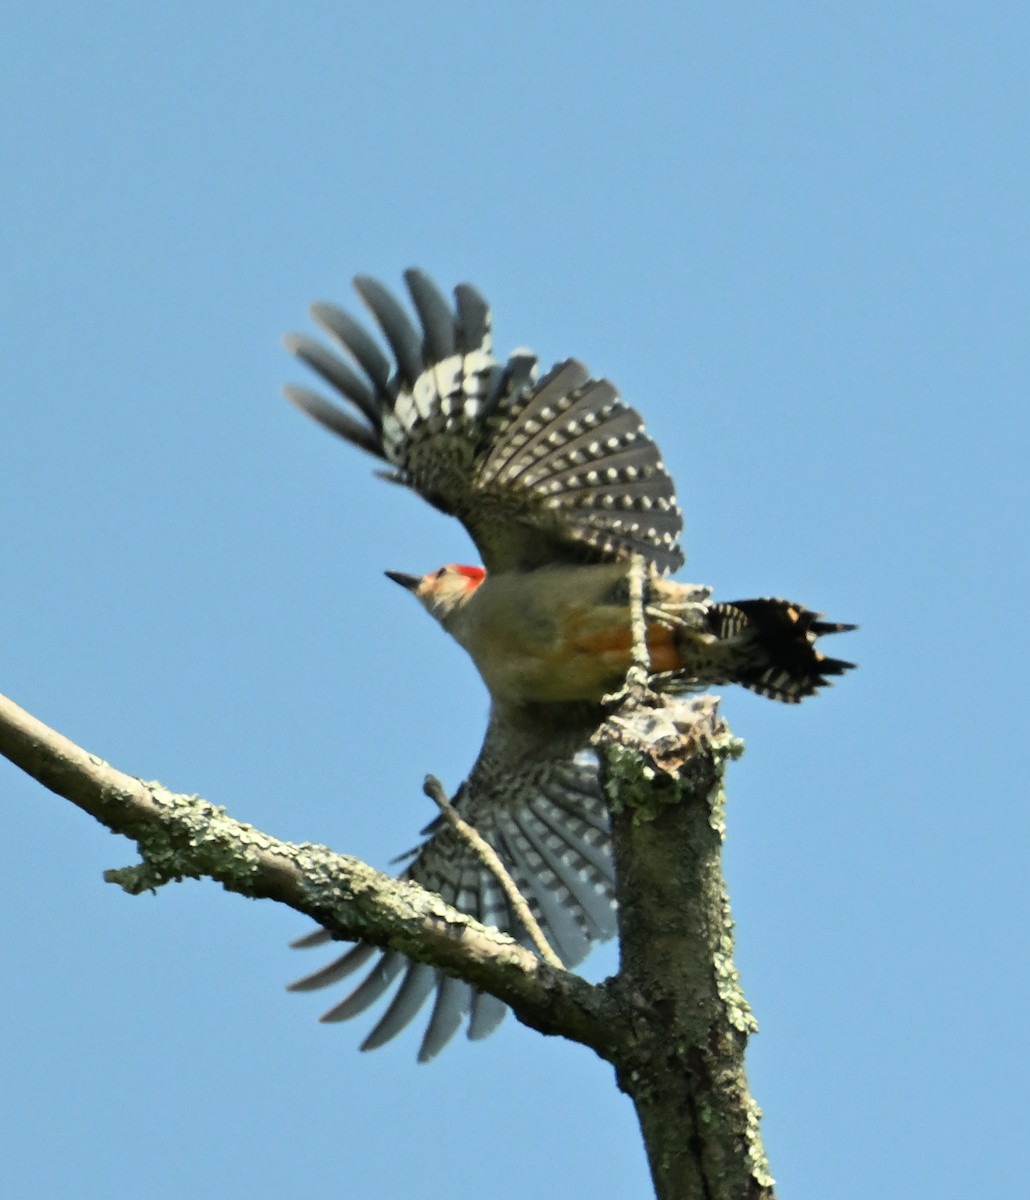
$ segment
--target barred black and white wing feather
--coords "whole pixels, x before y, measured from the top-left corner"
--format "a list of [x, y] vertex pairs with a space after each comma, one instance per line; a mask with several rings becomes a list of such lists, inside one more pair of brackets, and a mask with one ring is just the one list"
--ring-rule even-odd
[[[608, 939], [616, 932], [613, 871], [608, 814], [598, 782], [596, 757], [585, 745], [589, 732], [573, 728], [558, 738], [550, 726], [514, 736], [508, 718], [493, 717], [478, 761], [453, 800], [456, 809], [497, 851], [552, 946], [567, 967], [579, 963], [596, 941]], [[350, 993], [323, 1016], [324, 1022], [346, 1020], [364, 1012], [396, 985], [386, 1010], [362, 1044], [363, 1051], [379, 1047], [409, 1025], [434, 992], [431, 1014], [419, 1049], [420, 1062], [434, 1057], [468, 1017], [467, 1036], [482, 1039], [494, 1030], [507, 1009], [502, 1002], [403, 954], [358, 943], [336, 960], [291, 986], [302, 991], [325, 987], [361, 971], [364, 975]], [[453, 829], [440, 818], [424, 831], [428, 836], [401, 877], [414, 880], [481, 922], [504, 930], [526, 946], [532, 944], [496, 878]], [[330, 935], [320, 929], [295, 943], [303, 947], [330, 943]]]
[[393, 478], [410, 486], [438, 508], [459, 518], [470, 532], [489, 572], [523, 569], [563, 560], [604, 561], [639, 553], [660, 571], [676, 570], [684, 561], [678, 540], [683, 523], [668, 474], [636, 411], [623, 402], [609, 381], [592, 379], [582, 363], [566, 359], [537, 381], [535, 356], [518, 350], [503, 363], [493, 356], [489, 307], [476, 290], [467, 284], [457, 286], [453, 308], [424, 273], [411, 269], [404, 274], [419, 326], [381, 283], [360, 275], [354, 285], [383, 334], [392, 359], [361, 325], [334, 305], [313, 304], [312, 314], [345, 358], [305, 335], [288, 335], [285, 345], [348, 402], [346, 409], [303, 387], [287, 387], [288, 398], [329, 429], [391, 465]]

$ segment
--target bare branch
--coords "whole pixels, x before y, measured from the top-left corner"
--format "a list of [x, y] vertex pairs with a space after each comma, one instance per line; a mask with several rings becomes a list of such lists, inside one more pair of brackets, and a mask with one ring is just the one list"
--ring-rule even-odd
[[209, 877], [236, 893], [279, 901], [310, 917], [339, 937], [391, 948], [464, 979], [509, 1004], [521, 1021], [544, 1032], [560, 1034], [590, 1046], [605, 1058], [617, 1057], [627, 1034], [616, 1005], [603, 988], [592, 986], [570, 972], [556, 970], [502, 932], [482, 925], [414, 883], [385, 876], [354, 857], [335, 854], [320, 845], [285, 843], [234, 819], [199, 797], [175, 794], [159, 785], [126, 775], [55, 731], [0, 695], [0, 753], [54, 793], [72, 802], [114, 832], [136, 841], [142, 862], [107, 872], [105, 877], [134, 894], [177, 879]]
[[632, 559], [628, 578], [629, 588], [631, 642], [631, 665], [627, 674], [626, 689], [631, 693], [644, 693], [648, 688], [651, 671], [651, 664], [646, 634], [645, 601], [645, 583], [646, 567], [643, 555], [635, 554]]

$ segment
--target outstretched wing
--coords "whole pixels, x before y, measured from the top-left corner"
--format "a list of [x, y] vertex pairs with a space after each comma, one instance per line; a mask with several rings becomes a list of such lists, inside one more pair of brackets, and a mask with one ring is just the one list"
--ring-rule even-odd
[[[452, 801], [459, 812], [497, 851], [556, 953], [568, 967], [581, 961], [595, 941], [611, 938], [616, 931], [613, 868], [608, 813], [598, 782], [597, 760], [586, 744], [592, 728], [575, 727], [556, 737], [553, 728], [517, 728], [494, 713], [479, 759]], [[363, 976], [347, 997], [322, 1016], [324, 1021], [343, 1021], [364, 1012], [397, 983], [392, 1000], [360, 1048], [367, 1050], [383, 1045], [411, 1022], [433, 992], [435, 997], [418, 1058], [427, 1062], [449, 1041], [468, 1014], [468, 1037], [476, 1039], [490, 1034], [507, 1011], [502, 1002], [428, 965], [414, 962], [402, 954], [358, 943], [333, 962], [290, 986], [292, 990], [317, 990], [363, 969]], [[499, 927], [527, 946], [532, 944], [496, 878], [452, 828], [440, 819], [427, 828], [428, 837], [402, 875], [441, 895], [450, 904], [487, 925]], [[333, 940], [320, 929], [295, 944], [307, 947]]]
[[683, 523], [669, 475], [637, 412], [623, 402], [609, 381], [592, 379], [582, 363], [566, 359], [537, 381], [535, 356], [518, 350], [502, 363], [492, 353], [490, 311], [484, 299], [467, 283], [457, 286], [453, 308], [424, 273], [410, 269], [404, 275], [418, 318], [418, 327], [383, 284], [359, 275], [353, 284], [384, 335], [392, 360], [361, 325], [335, 305], [313, 304], [311, 313], [346, 358], [305, 335], [287, 335], [286, 346], [348, 402], [345, 408], [304, 387], [286, 387], [287, 398], [331, 430], [392, 466], [392, 476], [465, 524], [490, 572], [525, 569], [564, 559], [603, 561], [639, 553], [660, 571], [676, 570], [684, 561], [678, 540]]

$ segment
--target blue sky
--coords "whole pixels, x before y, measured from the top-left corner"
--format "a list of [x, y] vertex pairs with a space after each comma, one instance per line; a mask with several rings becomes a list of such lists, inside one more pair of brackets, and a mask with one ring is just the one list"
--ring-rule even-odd
[[[469, 278], [493, 301], [497, 347], [582, 358], [642, 410], [680, 489], [690, 577], [726, 596], [782, 594], [863, 626], [836, 647], [862, 669], [798, 710], [732, 691], [723, 710], [748, 752], [730, 771], [726, 860], [743, 982], [761, 1025], [748, 1066], [780, 1195], [797, 1198], [1017, 1196], [1025, 1185], [1026, 935], [1025, 633], [1030, 189], [1026, 5], [949, 3], [626, 5], [46, 4], [8, 12], [0, 90], [2, 316], [0, 690], [119, 768], [205, 797], [280, 837], [324, 841], [384, 866], [432, 815], [419, 787], [427, 769], [456, 786], [480, 745], [486, 700], [472, 668], [382, 570], [421, 571], [471, 554], [461, 527], [371, 476], [372, 462], [305, 422], [278, 397], [282, 382], [309, 382], [278, 344], [317, 297], [354, 305], [348, 279], [422, 265], [445, 287]], [[356, 1052], [365, 1026], [318, 1026], [327, 998], [286, 995], [282, 985], [317, 962], [285, 947], [304, 919], [194, 882], [132, 900], [101, 881], [132, 849], [0, 762], [7, 854], [2, 880], [6, 964], [0, 1035], [0, 1192], [16, 1197], [348, 1195], [645, 1196], [650, 1193], [633, 1114], [603, 1062], [509, 1022], [487, 1043], [457, 1042], [428, 1068], [415, 1066], [415, 1034], [369, 1056]], [[615, 967], [609, 948], [587, 962], [594, 979]]]

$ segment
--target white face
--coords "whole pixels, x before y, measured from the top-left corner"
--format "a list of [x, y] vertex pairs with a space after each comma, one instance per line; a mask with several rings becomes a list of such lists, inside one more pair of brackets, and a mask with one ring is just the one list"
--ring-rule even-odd
[[450, 564], [423, 576], [415, 590], [415, 595], [433, 616], [442, 621], [463, 601], [475, 591], [485, 578], [485, 572], [482, 568]]

